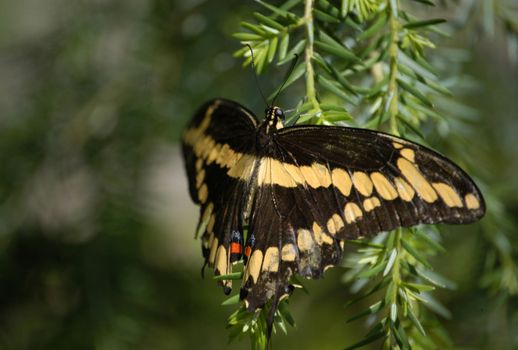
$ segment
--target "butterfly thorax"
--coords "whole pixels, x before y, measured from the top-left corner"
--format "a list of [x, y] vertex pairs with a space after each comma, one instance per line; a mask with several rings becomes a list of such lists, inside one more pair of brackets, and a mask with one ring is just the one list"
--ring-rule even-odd
[[284, 126], [283, 122], [284, 118], [284, 114], [279, 107], [272, 106], [265, 109], [264, 113], [265, 115], [264, 120], [257, 129], [257, 144], [261, 150], [265, 150], [269, 149], [273, 141], [273, 136], [278, 130], [283, 128]]
[[284, 114], [281, 108], [274, 106], [266, 108], [265, 113], [265, 118], [263, 123], [261, 124], [260, 129], [264, 128], [265, 134], [270, 134], [284, 127], [283, 122], [284, 118]]
[[284, 119], [284, 113], [279, 107], [273, 106], [265, 109], [265, 118], [263, 122], [259, 126], [257, 130], [257, 138], [258, 144], [262, 147], [268, 146], [272, 140], [272, 135], [278, 130], [284, 127], [283, 121]]

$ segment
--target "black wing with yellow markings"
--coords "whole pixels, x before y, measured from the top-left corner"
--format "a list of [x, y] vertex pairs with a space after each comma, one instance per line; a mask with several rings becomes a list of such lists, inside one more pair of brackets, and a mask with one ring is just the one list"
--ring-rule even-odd
[[[305, 126], [283, 127], [278, 107], [269, 108], [264, 122], [257, 124], [255, 117], [239, 104], [223, 100], [214, 100], [203, 107], [184, 135], [184, 151], [193, 199], [202, 205], [198, 231], [203, 234], [202, 241], [206, 263], [215, 267], [216, 274], [231, 273], [232, 263], [243, 257], [246, 264], [241, 294], [250, 311], [262, 306], [272, 297], [275, 305], [284, 296], [291, 292], [290, 277], [296, 274], [310, 278], [320, 277], [326, 269], [340, 263], [345, 240], [424, 223], [470, 223], [482, 217], [486, 209], [481, 193], [467, 174], [449, 160], [429, 149], [412, 142], [386, 134], [363, 129], [321, 126]], [[230, 280], [224, 283], [229, 292]], [[249, 227], [245, 238], [244, 227]]]
[[[255, 147], [255, 137], [257, 122], [252, 113], [237, 103], [220, 99], [211, 101], [201, 107], [183, 135], [183, 153], [189, 181], [190, 194], [194, 202], [200, 204], [200, 217], [196, 235], [201, 235], [203, 256], [206, 264], [215, 268], [216, 275], [231, 273], [231, 249], [241, 248], [240, 243], [243, 239], [244, 215], [249, 200], [250, 182], [240, 180], [244, 177], [251, 177], [254, 164], [253, 157], [243, 155], [252, 153]], [[229, 294], [231, 286], [230, 281], [224, 281], [225, 292]], [[240, 253], [234, 257], [240, 258]]]

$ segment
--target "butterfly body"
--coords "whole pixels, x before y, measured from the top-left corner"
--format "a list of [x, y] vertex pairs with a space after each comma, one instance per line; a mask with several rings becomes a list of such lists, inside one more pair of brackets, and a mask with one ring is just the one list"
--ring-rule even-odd
[[[218, 99], [208, 102], [199, 109], [183, 135], [183, 151], [192, 200], [200, 205], [200, 219], [196, 233], [201, 235], [204, 262], [214, 268], [217, 275], [230, 274], [234, 263], [242, 257], [245, 264], [240, 296], [251, 310], [261, 307], [271, 298], [276, 303], [293, 289], [288, 280], [296, 274], [309, 278], [319, 278], [328, 267], [340, 264], [346, 239], [373, 236], [379, 232], [426, 223], [469, 223], [478, 219], [486, 212], [482, 195], [470, 177], [456, 165], [436, 152], [407, 140], [371, 130], [324, 126], [284, 126], [282, 110], [277, 107], [267, 108], [263, 122], [259, 122], [252, 112], [234, 101]], [[231, 281], [222, 281], [226, 293], [231, 291]]]

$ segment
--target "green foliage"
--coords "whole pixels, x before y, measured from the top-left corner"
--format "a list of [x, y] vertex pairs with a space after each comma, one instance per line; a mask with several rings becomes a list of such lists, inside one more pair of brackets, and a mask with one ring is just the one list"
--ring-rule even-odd
[[353, 283], [352, 290], [364, 290], [359, 296], [347, 304], [351, 305], [367, 301], [371, 304], [363, 311], [349, 318], [348, 322], [362, 318], [372, 316], [376, 319], [364, 339], [346, 348], [353, 349], [383, 338], [384, 348], [418, 349], [451, 347], [451, 342], [434, 314], [449, 318], [449, 311], [429, 293], [438, 288], [453, 287], [452, 283], [433, 272], [428, 258], [444, 252], [438, 232], [430, 228], [399, 229], [377, 237], [370, 243], [354, 242], [362, 246], [355, 255], [347, 257], [346, 266], [350, 268], [344, 279], [347, 283]]
[[[257, 73], [262, 73], [275, 62], [280, 66], [290, 62], [294, 54], [303, 56], [303, 62], [298, 64], [284, 88], [304, 79], [306, 95], [299, 100], [294, 115], [299, 115], [297, 122], [302, 123], [355, 125], [383, 130], [423, 142], [426, 127], [435, 125], [469, 127], [467, 123], [452, 116], [466, 108], [457, 103], [457, 110], [451, 111], [445, 106], [451, 105], [452, 95], [449, 84], [444, 84], [441, 78], [448, 70], [434, 68], [434, 62], [443, 67], [450, 65], [441, 54], [432, 52], [436, 47], [433, 41], [445, 37], [445, 32], [455, 30], [452, 26], [439, 27], [447, 21], [441, 18], [423, 18], [412, 14], [410, 10], [424, 13], [435, 3], [427, 0], [344, 0], [340, 2], [321, 0], [290, 0], [278, 6], [259, 1], [267, 14], [254, 13], [256, 22], [242, 22], [244, 31], [233, 36], [254, 49]], [[365, 246], [346, 260], [351, 269], [346, 277], [357, 292], [362, 291], [356, 302], [369, 298], [371, 305], [350, 320], [369, 316], [371, 328], [364, 338], [347, 349], [353, 349], [381, 339], [384, 349], [427, 349], [449, 347], [453, 345], [438, 318], [449, 317], [449, 311], [436, 300], [431, 292], [437, 287], [442, 288], [453, 285], [431, 270], [429, 258], [443, 251], [438, 233], [432, 229], [416, 228], [395, 231], [377, 237], [373, 243], [361, 242]], [[488, 195], [490, 212], [482, 228], [493, 249], [488, 253], [485, 274], [481, 281], [485, 287], [514, 294], [517, 290], [517, 269], [501, 223], [506, 221], [504, 212], [491, 210], [499, 207], [498, 200]], [[503, 10], [505, 2], [494, 3], [509, 35], [517, 28], [511, 16]], [[236, 57], [245, 57], [244, 65], [250, 64], [251, 56], [247, 46], [235, 52]]]
[[[265, 307], [254, 312], [249, 312], [243, 304], [233, 313], [229, 316], [227, 326], [230, 331], [230, 341], [241, 338], [247, 334], [251, 342], [251, 349], [256, 350], [266, 349], [269, 340], [267, 336], [268, 332], [266, 321], [272, 305], [268, 304]], [[285, 334], [287, 334], [287, 325], [294, 327], [295, 323], [287, 307], [287, 301], [285, 300], [280, 302], [278, 308], [275, 312], [273, 334], [279, 329]], [[237, 295], [228, 299], [222, 304], [229, 305], [239, 302], [239, 296]]]
[[488, 37], [493, 38], [498, 36], [502, 36], [506, 42], [509, 56], [515, 63], [518, 62], [518, 8], [515, 1], [511, 0], [488, 0], [484, 1], [472, 1], [458, 4], [460, 13], [468, 15], [459, 16], [457, 25], [466, 31], [473, 30], [482, 30]]

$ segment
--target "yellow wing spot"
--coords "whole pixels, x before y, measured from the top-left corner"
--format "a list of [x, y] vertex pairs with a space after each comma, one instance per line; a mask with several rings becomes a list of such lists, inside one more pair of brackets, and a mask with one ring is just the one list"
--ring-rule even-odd
[[352, 184], [352, 183], [351, 179], [348, 173], [344, 170], [339, 168], [335, 168], [332, 172], [332, 181], [334, 186], [345, 196], [349, 196], [351, 192]]
[[242, 156], [242, 154], [234, 151], [231, 149], [230, 148], [227, 152], [224, 163], [221, 164], [229, 168], [232, 168], [239, 160]]
[[333, 237], [330, 236], [330, 235], [325, 232], [323, 232], [321, 238], [323, 243], [331, 245], [332, 243], [333, 245]]
[[211, 118], [213, 113], [219, 106], [221, 102], [222, 101], [216, 100], [215, 100], [213, 104], [208, 107], [206, 112], [204, 120], [200, 124], [200, 129], [204, 130], [209, 126]]
[[437, 193], [435, 192], [433, 188], [430, 184], [423, 176], [420, 172], [415, 165], [406, 159], [400, 157], [397, 161], [397, 165], [400, 170], [405, 177], [421, 198], [428, 203], [432, 203], [438, 199]]
[[[336, 234], [337, 229], [336, 231], [335, 223], [332, 217], [327, 221], [327, 222], [326, 226], [329, 233], [330, 232], [332, 234]], [[334, 215], [336, 215], [335, 213]]]
[[207, 231], [212, 233], [214, 228], [215, 222], [215, 216], [216, 215], [212, 214], [209, 220], [207, 227]]
[[214, 144], [213, 147], [210, 148], [210, 152], [206, 157], [206, 163], [209, 164], [213, 163], [219, 156], [220, 152], [221, 152], [222, 146], [221, 144]]
[[415, 194], [414, 190], [406, 181], [399, 177], [396, 177], [394, 180], [399, 196], [401, 199], [408, 202], [412, 200]]
[[216, 103], [208, 107], [206, 113], [204, 117], [198, 126], [188, 129], [184, 134], [183, 138], [186, 144], [193, 146], [203, 134], [210, 124], [211, 120], [212, 113], [219, 103]]
[[415, 153], [412, 149], [408, 148], [405, 148], [400, 150], [400, 153], [403, 157], [412, 162], [415, 162]]
[[[216, 143], [211, 137], [207, 136], [204, 136], [199, 139], [199, 141], [195, 143], [194, 148], [193, 148], [196, 155], [204, 159], [206, 159], [214, 148], [216, 144]], [[218, 149], [220, 148], [219, 146]]]
[[256, 249], [252, 254], [249, 261], [248, 260], [247, 267], [248, 275], [252, 277], [254, 283], [257, 283], [263, 259], [263, 254], [261, 250], [260, 249]]
[[279, 264], [279, 249], [276, 247], [269, 247], [266, 251], [264, 256], [262, 268], [262, 271], [277, 272], [278, 272]]
[[477, 209], [480, 207], [480, 203], [476, 196], [472, 194], [467, 194], [464, 199], [466, 204], [466, 207], [469, 209]]
[[203, 220], [204, 221], [208, 221], [211, 214], [212, 214], [214, 207], [213, 203], [211, 201], [206, 207], [202, 216]]
[[364, 172], [358, 171], [353, 173], [352, 177], [352, 181], [356, 190], [362, 194], [363, 196], [367, 197], [371, 195], [373, 188], [373, 184], [370, 179], [368, 175]]
[[290, 243], [283, 245], [281, 252], [281, 259], [284, 261], [291, 262], [296, 260], [297, 252], [296, 248], [295, 248], [294, 244]]
[[323, 229], [318, 223], [314, 222], [312, 226], [312, 231], [314, 236], [314, 240], [316, 241], [318, 245], [322, 245], [322, 243], [331, 244], [333, 243], [333, 238], [323, 230]]
[[270, 178], [270, 162], [267, 160], [270, 158], [264, 158], [260, 160], [260, 161], [257, 178], [258, 184], [260, 186], [266, 183], [268, 183], [268, 179]]
[[373, 210], [377, 207], [380, 207], [381, 205], [380, 200], [376, 197], [372, 197], [365, 199], [363, 202], [363, 206], [366, 212], [369, 212]]
[[334, 213], [328, 221], [326, 227], [327, 225], [328, 232], [334, 235], [344, 227], [344, 223], [342, 219], [339, 214]]
[[238, 161], [227, 173], [230, 177], [239, 179], [247, 181], [252, 176], [252, 174], [256, 160], [254, 156], [243, 154]]
[[393, 142], [392, 144], [395, 149], [400, 149], [404, 147], [403, 145], [397, 142]]
[[198, 128], [198, 129], [200, 132], [204, 132], [208, 127], [210, 124], [211, 120], [211, 116], [213, 109], [210, 107], [209, 107], [204, 118], [200, 124]]
[[216, 164], [221, 165], [219, 166], [230, 168], [236, 164], [238, 160], [239, 155], [234, 152], [230, 147], [228, 144], [224, 144], [221, 148], [216, 160]]
[[195, 166], [196, 171], [200, 171], [203, 167], [203, 160], [202, 158], [198, 158], [196, 161]]
[[463, 205], [461, 198], [459, 196], [453, 188], [447, 184], [443, 183], [432, 183], [432, 185], [442, 199], [448, 207], [462, 207]]
[[306, 229], [301, 229], [297, 230], [297, 245], [300, 251], [308, 251], [312, 249], [313, 249], [314, 243], [313, 238], [310, 231]]
[[274, 184], [285, 187], [290, 188], [298, 186], [294, 179], [285, 168], [283, 163], [277, 160], [270, 158], [263, 158], [259, 166], [258, 177], [258, 185], [270, 185]]
[[215, 260], [217, 248], [218, 248], [218, 239], [216, 236], [212, 242], [209, 255], [209, 264], [212, 265], [213, 265]]
[[227, 274], [227, 259], [228, 259], [226, 251], [224, 245], [220, 245], [217, 250], [216, 257], [215, 270], [221, 274]]
[[375, 172], [370, 175], [375, 188], [377, 192], [383, 199], [388, 200], [393, 200], [398, 197], [398, 193], [394, 187], [388, 179], [384, 175], [379, 172]]
[[270, 171], [269, 184], [275, 184], [279, 185], [283, 187], [292, 188], [298, 186], [294, 179], [290, 174], [285, 168], [283, 163], [277, 160], [270, 158], [269, 163], [270, 161]]
[[332, 244], [333, 242], [333, 238], [325, 232], [321, 226], [317, 223], [315, 221], [312, 226], [312, 231], [314, 236], [314, 240], [316, 241], [318, 245], [322, 245], [324, 243], [328, 244]]
[[320, 186], [320, 182], [312, 166], [301, 166], [300, 169], [301, 172], [303, 177], [304, 177], [305, 181], [309, 186], [313, 188], [317, 188]]
[[211, 121], [212, 115], [214, 111], [219, 105], [221, 101], [215, 101], [212, 105], [207, 108], [206, 112], [204, 117], [197, 127], [191, 128], [185, 132], [183, 138], [186, 143], [192, 146], [198, 143], [199, 138], [203, 136], [203, 134], [209, 126]]
[[312, 166], [311, 166], [319, 181], [319, 186], [325, 187], [326, 188], [330, 186], [332, 182], [331, 174], [328, 168], [323, 164], [317, 163], [313, 163]]
[[322, 244], [323, 236], [323, 232], [322, 228], [318, 223], [314, 222], [312, 226], [312, 230], [314, 237], [315, 241], [320, 245]]
[[208, 243], [207, 247], [210, 248], [212, 247], [212, 244], [215, 238], [215, 235], [212, 233], [210, 233], [209, 236]]
[[195, 234], [195, 238], [196, 238], [206, 230], [210, 221], [213, 209], [213, 204], [211, 201], [206, 207], [200, 219], [200, 224], [198, 229], [196, 233]]
[[198, 199], [199, 199], [201, 203], [205, 203], [207, 199], [208, 195], [208, 189], [206, 184], [203, 184], [200, 188], [198, 192]]
[[286, 163], [282, 163], [284, 167], [284, 168], [287, 172], [292, 178], [295, 183], [301, 185], [305, 184], [305, 181], [303, 175], [300, 170], [298, 166], [292, 164]]
[[359, 218], [363, 215], [361, 209], [356, 203], [350, 202], [345, 205], [344, 211], [344, 215], [347, 223], [351, 223], [355, 222], [357, 218]]
[[199, 189], [203, 183], [205, 176], [205, 171], [206, 170], [202, 169], [197, 173], [196, 178], [196, 188], [198, 188]]

